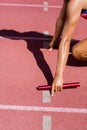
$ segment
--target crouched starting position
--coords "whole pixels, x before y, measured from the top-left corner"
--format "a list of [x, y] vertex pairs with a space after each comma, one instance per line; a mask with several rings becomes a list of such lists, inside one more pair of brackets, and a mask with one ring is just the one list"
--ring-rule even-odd
[[[54, 45], [56, 40], [61, 37], [61, 40], [59, 46], [58, 56], [56, 68], [54, 79], [52, 84], [52, 88], [51, 92], [53, 96], [54, 92], [60, 91], [62, 90], [63, 82], [63, 73], [65, 68], [69, 53], [71, 38], [72, 40], [72, 36], [75, 30], [77, 25], [80, 18], [80, 16], [82, 9], [87, 9], [87, 0], [64, 0], [63, 6], [60, 12], [60, 14], [58, 18], [57, 19], [56, 23], [55, 32], [52, 40], [50, 44], [49, 43], [50, 49], [51, 51]], [[80, 60], [87, 61], [87, 38], [84, 38], [83, 40], [79, 42], [75, 45], [73, 46], [72, 51], [72, 55], [78, 60]]]

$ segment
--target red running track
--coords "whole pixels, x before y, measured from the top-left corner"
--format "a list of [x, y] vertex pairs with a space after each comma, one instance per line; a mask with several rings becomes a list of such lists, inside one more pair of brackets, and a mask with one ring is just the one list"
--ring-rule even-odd
[[[34, 2], [26, 0], [24, 1], [17, 0], [13, 1], [9, 0], [1, 0], [0, 3], [0, 46], [0, 130], [60, 130], [87, 130], [87, 105], [86, 101], [87, 97], [87, 79], [86, 81], [87, 73], [87, 63], [76, 61], [71, 55], [69, 58], [64, 75], [64, 82], [80, 82], [80, 86], [76, 89], [68, 89], [64, 90], [60, 93], [56, 93], [52, 98], [49, 91], [38, 91], [36, 88], [37, 86], [46, 84], [51, 83], [54, 75], [57, 56], [57, 49], [55, 49], [51, 52], [48, 51], [47, 46], [51, 39], [54, 32], [55, 24], [56, 19], [59, 13], [60, 9], [62, 5], [62, 1], [60, 2], [53, 2], [49, 0], [45, 1], [46, 2], [39, 0]], [[73, 39], [78, 40], [82, 39], [82, 38], [86, 37], [87, 32], [86, 28], [87, 24], [86, 20], [81, 17], [79, 24], [74, 35]]]

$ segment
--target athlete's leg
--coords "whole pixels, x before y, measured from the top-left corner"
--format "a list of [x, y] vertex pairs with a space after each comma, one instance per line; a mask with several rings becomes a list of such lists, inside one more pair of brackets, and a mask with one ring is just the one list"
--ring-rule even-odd
[[72, 50], [72, 54], [76, 59], [86, 61], [87, 59], [87, 38], [79, 42], [75, 45], [73, 46]]

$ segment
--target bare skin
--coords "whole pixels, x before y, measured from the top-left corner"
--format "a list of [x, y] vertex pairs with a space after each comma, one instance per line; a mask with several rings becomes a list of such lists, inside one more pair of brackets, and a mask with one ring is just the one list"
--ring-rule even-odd
[[[68, 59], [70, 44], [73, 34], [77, 26], [78, 22], [80, 18], [81, 10], [83, 9], [87, 9], [87, 0], [64, 0], [63, 8], [62, 8], [59, 16], [56, 22], [56, 26], [54, 36], [50, 44], [49, 43], [50, 48], [49, 50], [51, 51], [54, 45], [56, 40], [60, 37], [61, 37], [61, 39], [59, 47], [57, 63], [56, 68], [54, 79], [52, 85], [52, 87], [51, 94], [54, 95], [54, 92], [57, 92], [62, 90], [63, 82], [63, 75], [66, 65], [67, 59]], [[79, 42], [73, 47], [72, 51], [72, 55], [78, 60], [82, 60], [87, 61], [87, 38], [85, 38], [85, 39]]]

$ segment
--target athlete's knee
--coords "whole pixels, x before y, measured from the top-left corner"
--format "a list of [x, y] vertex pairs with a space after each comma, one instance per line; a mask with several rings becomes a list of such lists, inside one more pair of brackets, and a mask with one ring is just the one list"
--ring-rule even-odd
[[77, 47], [73, 47], [72, 50], [72, 54], [74, 57], [75, 58], [78, 60], [87, 60], [87, 52], [83, 52]]

